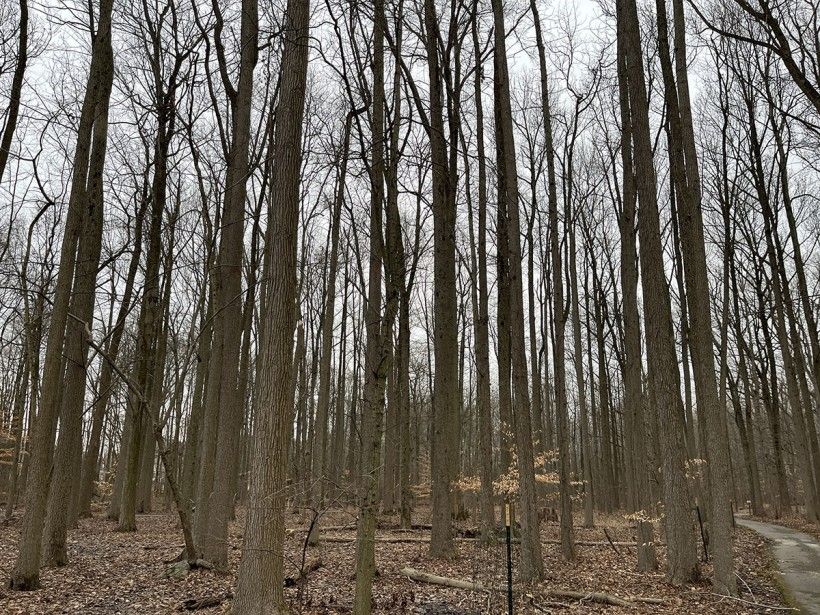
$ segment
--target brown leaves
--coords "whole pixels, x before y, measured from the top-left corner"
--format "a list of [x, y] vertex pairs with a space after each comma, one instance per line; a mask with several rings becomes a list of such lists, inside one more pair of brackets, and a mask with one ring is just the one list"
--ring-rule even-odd
[[[235, 577], [197, 568], [181, 579], [164, 579], [165, 561], [179, 554], [180, 534], [173, 514], [139, 515], [137, 534], [114, 533], [112, 523], [99, 516], [85, 521], [69, 535], [70, 564], [62, 568], [43, 568], [40, 591], [0, 593], [0, 614], [81, 613], [89, 615], [119, 613], [145, 615], [193, 609], [204, 614], [229, 612]], [[597, 545], [579, 545], [579, 560], [572, 564], [561, 561], [559, 547], [546, 541], [558, 538], [557, 524], [542, 523], [546, 579], [535, 586], [516, 585], [523, 590], [516, 604], [518, 613], [556, 612], [597, 613], [731, 614], [764, 612], [756, 607], [714, 596], [708, 582], [679, 589], [666, 584], [662, 571], [646, 574], [636, 572], [635, 552], [616, 554], [607, 544], [600, 526], [606, 525], [613, 541], [635, 541], [634, 531], [622, 515], [595, 518], [600, 527], [587, 530], [576, 525], [576, 540]], [[505, 596], [485, 596], [456, 589], [417, 584], [399, 573], [406, 565], [443, 576], [467, 579], [490, 586], [501, 585], [506, 580], [505, 547], [501, 541], [484, 547], [480, 542], [458, 541], [458, 559], [432, 560], [426, 543], [376, 543], [376, 563], [381, 573], [374, 583], [374, 612], [391, 614], [425, 612], [438, 608], [460, 613], [497, 613], [506, 611]], [[309, 614], [345, 612], [352, 606], [355, 542], [326, 542], [307, 552], [306, 567], [313, 570], [296, 586], [285, 590], [294, 612]], [[736, 559], [743, 597], [768, 606], [782, 604], [772, 577], [766, 546], [751, 532], [739, 528], [736, 533]], [[666, 605], [636, 604], [626, 608], [591, 603], [584, 600], [527, 600], [525, 594], [535, 595], [558, 588], [582, 592], [604, 592], [619, 596], [653, 596], [663, 599]], [[7, 575], [15, 557], [20, 521], [0, 529], [0, 569]], [[302, 559], [303, 532], [294, 532], [286, 538], [285, 575], [295, 579]], [[240, 553], [243, 515], [240, 509], [237, 522], [231, 529], [231, 566], [235, 573]], [[329, 513], [324, 525], [343, 526], [350, 523], [356, 513], [338, 510]], [[287, 526], [303, 530], [306, 524], [299, 515], [288, 515]], [[376, 533], [378, 537], [404, 536], [408, 534], [384, 528]], [[519, 558], [518, 545], [513, 546], [513, 574], [516, 579]], [[469, 532], [476, 523], [470, 520], [458, 524], [459, 532]], [[427, 522], [425, 510], [413, 517], [416, 523]], [[428, 539], [430, 530], [422, 529], [411, 534]], [[659, 545], [659, 557], [663, 562], [664, 548]], [[310, 565], [321, 560], [322, 566]]]

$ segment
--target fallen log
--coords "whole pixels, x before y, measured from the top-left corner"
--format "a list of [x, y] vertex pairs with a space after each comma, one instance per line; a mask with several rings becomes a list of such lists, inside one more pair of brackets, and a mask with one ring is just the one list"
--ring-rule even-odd
[[[420, 525], [414, 524], [411, 528], [391, 527], [376, 526], [377, 531], [383, 531], [401, 533], [409, 533], [431, 531], [431, 525]], [[347, 525], [323, 526], [319, 528], [321, 533], [330, 532], [337, 532], [352, 531], [356, 530], [356, 524], [349, 524]], [[291, 535], [308, 532], [309, 528], [288, 528], [285, 535]], [[469, 533], [473, 530], [466, 530], [465, 532]]]
[[[430, 543], [430, 537], [414, 536], [378, 536], [374, 538], [374, 542], [391, 543]], [[574, 541], [575, 546], [602, 547], [607, 547], [612, 545], [621, 546], [636, 546], [636, 542], [618, 542], [596, 541]], [[356, 540], [356, 536], [322, 536], [322, 541], [332, 543], [341, 543], [352, 542]], [[459, 542], [480, 542], [481, 538], [463, 537], [454, 537], [453, 540]], [[557, 545], [561, 544], [559, 540], [553, 539], [547, 539], [540, 541], [544, 544], [550, 544]], [[513, 539], [514, 544], [520, 541]]]
[[415, 569], [406, 567], [401, 570], [401, 574], [415, 581], [478, 592], [490, 592], [494, 588], [487, 587], [477, 582], [440, 576], [429, 573], [422, 572]]
[[[425, 537], [411, 536], [389, 537], [380, 536], [382, 537], [375, 537], [373, 542], [390, 543], [429, 543], [430, 539]], [[321, 541], [328, 543], [344, 543], [353, 542], [356, 540], [356, 536], [322, 536]]]
[[[553, 589], [546, 589], [527, 592], [518, 592], [528, 598], [533, 599], [540, 597], [570, 599], [585, 602], [593, 602], [615, 606], [628, 607], [635, 602], [664, 605], [664, 599], [647, 597], [631, 597], [627, 599], [601, 592], [587, 592]], [[478, 582], [441, 576], [423, 572], [407, 567], [400, 570], [401, 574], [417, 582], [432, 584], [484, 593], [497, 592], [507, 592], [507, 587], [486, 586]]]
[[[430, 531], [433, 525], [427, 524], [413, 524], [410, 528], [406, 528], [381, 525], [377, 525], [377, 530], [399, 532], [405, 532]], [[320, 528], [320, 532], [327, 532], [355, 530], [357, 526], [355, 522], [344, 525], [324, 526]], [[299, 527], [301, 528], [286, 528], [286, 535], [308, 532], [308, 528]], [[474, 532], [474, 530], [467, 530], [467, 532]]]
[[[356, 524], [346, 524], [348, 525], [327, 526], [321, 527], [320, 525], [319, 531], [322, 532], [343, 531], [356, 530]], [[300, 528], [292, 531], [296, 532], [303, 533], [309, 530], [306, 528]]]
[[[634, 542], [624, 541], [591, 541], [577, 540], [573, 543], [578, 546], [593, 546], [597, 547], [610, 546], [623, 546], [625, 547], [634, 546], [638, 544]], [[547, 544], [561, 544], [561, 540], [546, 539], [548, 540], [542, 540], [542, 543]]]
[[549, 590], [547, 595], [554, 597], [577, 600], [581, 602], [593, 602], [615, 606], [628, 607], [631, 602], [612, 595], [600, 592], [581, 592], [566, 590]]

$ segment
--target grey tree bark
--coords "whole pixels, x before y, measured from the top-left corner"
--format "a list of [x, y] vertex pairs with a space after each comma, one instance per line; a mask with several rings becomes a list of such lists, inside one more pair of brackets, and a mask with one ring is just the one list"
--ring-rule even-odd
[[725, 407], [720, 405], [715, 374], [710, 296], [701, 203], [701, 191], [688, 84], [685, 24], [682, 0], [672, 0], [674, 31], [674, 72], [670, 52], [666, 0], [657, 0], [658, 42], [671, 139], [668, 143], [671, 175], [678, 195], [681, 241], [685, 274], [687, 303], [689, 308], [691, 344], [696, 395], [699, 409], [706, 420], [700, 429], [706, 432], [708, 463], [710, 541], [714, 571], [712, 582], [716, 592], [735, 596], [737, 590], [732, 551], [731, 479]]
[[[521, 262], [522, 258], [518, 197], [519, 197], [515, 141], [513, 133], [505, 22], [501, 0], [492, 0], [494, 23], [494, 108], [496, 135], [496, 153], [498, 173], [499, 200], [504, 200], [507, 219], [507, 261], [511, 367], [514, 396], [515, 440], [518, 467], [519, 517], [521, 528], [521, 578], [527, 581], [538, 581], [544, 576], [536, 498], [532, 428], [524, 327], [523, 287]], [[571, 536], [565, 532], [571, 527], [571, 508], [564, 509], [563, 504], [570, 506], [568, 476], [565, 490], [562, 494], [562, 513], [570, 511], [562, 526], [562, 549], [571, 548]], [[548, 107], [543, 110], [546, 117], [549, 113]], [[565, 550], [565, 557], [573, 556]], [[547, 149], [552, 145], [548, 139]], [[564, 384], [557, 379], [556, 384]], [[564, 444], [568, 447], [568, 439]]]
[[668, 557], [667, 578], [677, 585], [696, 579], [699, 574], [690, 508], [691, 502], [685, 475], [684, 462], [686, 457], [685, 430], [673, 333], [669, 293], [664, 271], [657, 201], [657, 183], [653, 160], [648, 118], [648, 106], [637, 8], [634, 0], [621, 0], [617, 6], [618, 35], [623, 41], [623, 51], [626, 55], [627, 71], [621, 78], [627, 81], [636, 187], [640, 205], [638, 216], [640, 245], [639, 250], [643, 294], [656, 300], [644, 302], [645, 331], [651, 384], [655, 406], [660, 418], [661, 438], [665, 453], [662, 466]]
[[281, 65], [281, 89], [274, 140], [274, 169], [271, 184], [271, 207], [264, 268], [267, 285], [258, 375], [256, 379], [258, 411], [249, 481], [249, 505], [233, 610], [240, 615], [283, 613], [287, 611], [283, 593], [283, 555], [285, 491], [288, 451], [293, 419], [293, 397], [292, 381], [293, 339], [296, 323], [296, 266], [300, 172], [302, 156], [302, 128], [306, 95], [310, 7], [309, 0], [289, 0], [287, 6], [285, 36]]
[[426, 126], [431, 144], [434, 235], [434, 342], [435, 367], [433, 422], [431, 461], [433, 478], [432, 493], [432, 527], [430, 552], [433, 557], [451, 556], [454, 549], [451, 522], [451, 486], [455, 476], [455, 463], [458, 447], [453, 437], [458, 419], [458, 397], [457, 310], [455, 259], [456, 210], [449, 168], [443, 118], [443, 78], [439, 57], [439, 24], [434, 0], [424, 0], [424, 25], [428, 75], [430, 85], [429, 119]]
[[[242, 329], [242, 277], [246, 184], [249, 173], [249, 146], [253, 91], [253, 76], [258, 57], [258, 0], [243, 0], [241, 7], [240, 38], [241, 46], [238, 83], [235, 90], [226, 76], [222, 79], [231, 100], [232, 122], [232, 138], [228, 154], [221, 230], [215, 288], [215, 333], [211, 361], [214, 365], [208, 404], [218, 404], [218, 433], [213, 461], [214, 470], [212, 483], [199, 491], [197, 548], [201, 550], [204, 558], [220, 568], [226, 568], [228, 563], [228, 523], [233, 513], [236, 467], [239, 449], [239, 436], [244, 417], [244, 401], [241, 397], [239, 372]], [[222, 57], [219, 70], [224, 71], [225, 62]]]
[[113, 79], [113, 57], [111, 45], [111, 17], [114, 0], [103, 0], [100, 5], [96, 31], [92, 38], [92, 55], [89, 75], [81, 109], [69, 200], [50, 326], [47, 341], [41, 388], [41, 404], [31, 439], [32, 445], [30, 469], [26, 489], [26, 508], [23, 520], [19, 550], [9, 584], [12, 589], [26, 590], [38, 588], [41, 553], [41, 541], [49, 489], [50, 474], [54, 453], [54, 439], [59, 410], [62, 370], [62, 356], [77, 258], [77, 245], [83, 219], [83, 212], [90, 189], [95, 181], [101, 182], [105, 155], [98, 151], [93, 155], [96, 135], [104, 135], [107, 125], [108, 105]]
[[561, 518], [561, 547], [563, 558], [571, 562], [576, 558], [572, 523], [572, 507], [570, 477], [570, 440], [566, 393], [565, 340], [566, 312], [564, 304], [562, 259], [558, 231], [558, 203], [552, 121], [549, 94], [545, 46], [542, 39], [540, 19], [533, 0], [530, 5], [535, 20], [536, 42], [539, 56], [541, 107], [544, 120], [545, 142], [547, 153], [548, 204], [549, 212], [548, 216], [550, 231], [550, 259], [552, 279], [552, 316], [554, 329], [553, 352], [556, 433], [559, 455], [559, 483]]

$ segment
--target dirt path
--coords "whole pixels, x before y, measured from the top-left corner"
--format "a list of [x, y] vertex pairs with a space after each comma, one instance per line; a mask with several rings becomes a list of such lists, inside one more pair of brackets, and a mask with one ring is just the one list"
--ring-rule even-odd
[[773, 551], [787, 592], [804, 614], [813, 615], [820, 615], [820, 543], [811, 536], [786, 527], [737, 517], [737, 523], [757, 532], [774, 543]]

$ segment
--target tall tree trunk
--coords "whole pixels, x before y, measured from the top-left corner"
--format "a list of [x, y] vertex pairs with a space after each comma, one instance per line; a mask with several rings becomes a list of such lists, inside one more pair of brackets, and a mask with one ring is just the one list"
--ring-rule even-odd
[[249, 504], [243, 548], [237, 580], [237, 591], [233, 606], [238, 615], [287, 612], [283, 591], [283, 557], [285, 493], [281, 488], [285, 483], [293, 410], [292, 370], [293, 338], [296, 322], [296, 264], [300, 174], [302, 155], [302, 125], [306, 94], [310, 6], [308, 0], [288, 0], [281, 66], [281, 91], [275, 129], [274, 168], [271, 186], [271, 209], [264, 271], [268, 282], [266, 293], [266, 310], [260, 347], [259, 372], [256, 380], [258, 407], [253, 459], [250, 474]]
[[581, 447], [584, 488], [584, 527], [589, 528], [594, 527], [594, 512], [592, 466], [593, 461], [589, 430], [589, 416], [586, 397], [580, 315], [580, 305], [578, 289], [578, 275], [576, 257], [575, 225], [573, 221], [569, 234], [569, 274], [570, 300], [573, 340], [574, 362], [578, 399]]
[[449, 168], [443, 118], [442, 72], [439, 57], [439, 24], [434, 0], [424, 0], [424, 16], [425, 38], [430, 94], [428, 132], [431, 144], [434, 241], [434, 348], [435, 360], [432, 449], [431, 454], [432, 488], [432, 527], [430, 552], [433, 557], [451, 556], [454, 550], [451, 522], [451, 493], [458, 447], [454, 439], [458, 417], [458, 399], [457, 308], [455, 258], [456, 209]]
[[[66, 540], [69, 523], [70, 500], [76, 492], [72, 489], [73, 478], [78, 475], [82, 443], [82, 425], [87, 375], [88, 346], [86, 342], [86, 328], [90, 329], [93, 323], [96, 285], [102, 243], [103, 221], [103, 178], [100, 172], [89, 183], [83, 221], [83, 228], [78, 248], [76, 270], [63, 351], [65, 355], [64, 389], [62, 394], [60, 414], [60, 430], [55, 454], [43, 541], [43, 558], [46, 563], [61, 566], [68, 563]], [[104, 162], [108, 127], [106, 113], [95, 125], [92, 141], [92, 166], [102, 169]]]
[[737, 591], [732, 551], [731, 479], [725, 409], [719, 402], [714, 365], [713, 338], [711, 319], [711, 299], [709, 290], [702, 214], [700, 181], [688, 87], [684, 14], [682, 0], [673, 0], [675, 68], [674, 75], [670, 52], [665, 0], [656, 0], [657, 9], [659, 54], [661, 62], [671, 138], [669, 142], [670, 172], [678, 195], [681, 241], [685, 273], [686, 291], [690, 317], [690, 337], [698, 407], [706, 421], [700, 427], [706, 434], [708, 461], [710, 543], [713, 557], [713, 587], [721, 594], [735, 595]]
[[221, 370], [212, 386], [217, 387], [208, 403], [219, 403], [217, 446], [213, 460], [215, 467], [212, 484], [208, 490], [198, 493], [200, 504], [206, 507], [207, 519], [199, 527], [206, 530], [195, 537], [202, 556], [219, 568], [228, 568], [228, 523], [233, 513], [236, 467], [239, 449], [239, 437], [244, 417], [244, 400], [240, 398], [239, 371], [242, 330], [242, 264], [243, 260], [245, 205], [247, 188], [250, 129], [253, 95], [253, 75], [258, 56], [258, 0], [243, 0], [241, 7], [241, 48], [238, 85], [232, 93], [232, 136], [227, 168], [217, 273], [215, 327], [221, 334], [214, 337], [222, 342], [212, 352], [218, 353]]
[[625, 415], [628, 428], [627, 436], [632, 457], [631, 463], [634, 499], [627, 505], [635, 513], [638, 532], [638, 571], [645, 572], [655, 569], [657, 565], [654, 543], [654, 531], [651, 519], [652, 500], [646, 460], [649, 452], [646, 442], [649, 436], [645, 423], [641, 378], [642, 366], [641, 333], [637, 294], [638, 290], [638, 267], [636, 215], [637, 196], [633, 162], [632, 136], [625, 40], [620, 28], [624, 27], [623, 19], [619, 19], [617, 43], [618, 54], [617, 67], [619, 94], [619, 106], [622, 130], [621, 152], [622, 168], [622, 193], [619, 223], [621, 244], [621, 278], [623, 305], [624, 360], [623, 371]]
[[162, 226], [167, 193], [168, 154], [170, 146], [174, 99], [165, 100], [159, 88], [158, 132], [154, 150], [154, 174], [151, 191], [151, 207], [146, 258], [143, 297], [137, 327], [137, 361], [135, 369], [135, 383], [142, 396], [141, 401], [136, 394], [131, 394], [132, 428], [128, 445], [128, 454], [118, 528], [119, 531], [135, 531], [138, 499], [142, 494], [141, 509], [145, 510], [145, 492], [139, 493], [139, 480], [140, 476], [150, 492], [153, 474], [154, 451], [151, 424], [151, 410], [147, 405], [154, 403], [154, 397], [162, 386], [162, 382], [157, 380], [157, 373], [164, 374], [164, 366], [158, 369], [160, 339], [163, 333], [162, 323], [164, 311], [160, 270], [162, 250]]
[[476, 282], [473, 293], [476, 376], [476, 399], [478, 422], [481, 491], [480, 497], [482, 537], [487, 541], [495, 525], [495, 513], [493, 499], [493, 460], [491, 390], [489, 353], [489, 325], [487, 259], [485, 247], [487, 242], [487, 177], [484, 138], [484, 115], [481, 84], [483, 76], [478, 28], [478, 18], [476, 10], [471, 19], [471, 33], [476, 65], [474, 83], [474, 102], [476, 110], [476, 138], [478, 175], [477, 212], [477, 238], [473, 233], [472, 210], [470, 210], [470, 219], [471, 256], [476, 270]]
[[662, 465], [668, 559], [668, 578], [672, 583], [681, 584], [691, 581], [699, 575], [690, 508], [691, 501], [685, 475], [684, 462], [686, 457], [685, 428], [672, 326], [671, 308], [664, 265], [657, 201], [657, 186], [648, 121], [648, 105], [637, 8], [634, 0], [620, 0], [617, 9], [619, 39], [623, 40], [622, 52], [626, 54], [627, 69], [621, 78], [627, 80], [628, 88], [620, 94], [628, 94], [636, 187], [640, 205], [638, 218], [643, 296], [655, 298], [644, 302], [648, 362], [655, 410], [660, 412], [661, 436], [664, 452]]
[[[575, 559], [575, 553], [572, 522], [572, 509], [570, 475], [570, 443], [566, 391], [565, 358], [565, 336], [566, 316], [563, 292], [563, 273], [558, 225], [558, 204], [551, 110], [549, 96], [545, 46], [542, 37], [540, 19], [534, 0], [531, 0], [530, 7], [533, 13], [539, 59], [541, 107], [544, 125], [547, 167], [552, 287], [554, 335], [553, 352], [555, 404], [559, 458], [559, 471], [561, 548], [564, 559], [571, 561]], [[501, 38], [505, 34], [502, 27]]]
[[[400, 63], [396, 62], [394, 66], [392, 86], [392, 116], [390, 123], [388, 156], [385, 168], [386, 194], [386, 214], [385, 261], [388, 295], [395, 304], [393, 310], [398, 312], [398, 331], [394, 337], [396, 341], [393, 350], [393, 370], [394, 381], [390, 397], [393, 405], [393, 420], [388, 422], [385, 443], [392, 447], [385, 464], [385, 480], [388, 484], [394, 501], [384, 501], [384, 510], [396, 509], [403, 513], [402, 524], [410, 526], [409, 494], [403, 494], [403, 489], [410, 489], [406, 476], [406, 469], [409, 465], [408, 453], [404, 452], [403, 439], [408, 432], [408, 417], [405, 402], [405, 391], [409, 385], [409, 330], [405, 333], [404, 328], [409, 328], [409, 302], [405, 246], [403, 242], [399, 206], [399, 162], [401, 154], [400, 136], [402, 105], [401, 70]], [[397, 53], [401, 53], [403, 34], [403, 2], [399, 2], [395, 19], [395, 44]], [[403, 305], [408, 309], [407, 315], [402, 315]]]
[[92, 39], [92, 56], [89, 76], [80, 114], [77, 142], [74, 155], [72, 181], [49, 331], [41, 387], [41, 404], [31, 439], [32, 452], [26, 492], [26, 508], [23, 520], [19, 551], [11, 577], [10, 588], [19, 590], [34, 589], [38, 587], [42, 536], [54, 449], [54, 439], [60, 404], [63, 348], [77, 257], [77, 245], [90, 188], [96, 181], [101, 183], [105, 155], [98, 150], [92, 158], [96, 136], [103, 136], [107, 125], [108, 107], [113, 78], [113, 57], [111, 45], [111, 16], [114, 0], [103, 0], [100, 5], [97, 30]]
[[[544, 573], [539, 532], [539, 521], [537, 510], [533, 453], [533, 443], [524, 328], [523, 286], [521, 265], [522, 253], [520, 241], [519, 198], [515, 142], [513, 131], [509, 76], [507, 60], [505, 22], [501, 0], [492, 0], [494, 22], [494, 84], [497, 166], [499, 174], [499, 200], [504, 200], [508, 227], [506, 237], [511, 366], [514, 397], [515, 437], [518, 466], [518, 485], [520, 501], [519, 520], [521, 527], [521, 578], [528, 581], [540, 580]], [[562, 513], [569, 513], [568, 518], [562, 520], [562, 549], [567, 558], [573, 557], [571, 534], [567, 534], [567, 527], [571, 528], [571, 513], [568, 475], [567, 479], [566, 492], [562, 494]], [[562, 392], [558, 390], [559, 421]], [[556, 380], [556, 387], [563, 384], [561, 375]], [[546, 107], [543, 115], [548, 116], [550, 110]], [[552, 147], [548, 137], [547, 148]]]
[[369, 170], [370, 180], [369, 260], [365, 319], [366, 341], [365, 360], [364, 401], [361, 431], [362, 438], [361, 477], [358, 496], [359, 510], [356, 543], [356, 579], [353, 612], [360, 615], [371, 613], [372, 587], [375, 571], [375, 536], [378, 490], [385, 397], [385, 384], [391, 368], [391, 341], [392, 319], [390, 311], [395, 314], [397, 295], [391, 290], [382, 315], [382, 287], [384, 262], [388, 257], [385, 251], [383, 224], [385, 162], [384, 157], [385, 132], [384, 127], [384, 48], [386, 20], [383, 0], [375, 0], [373, 23], [372, 104], [370, 112], [371, 158]]

